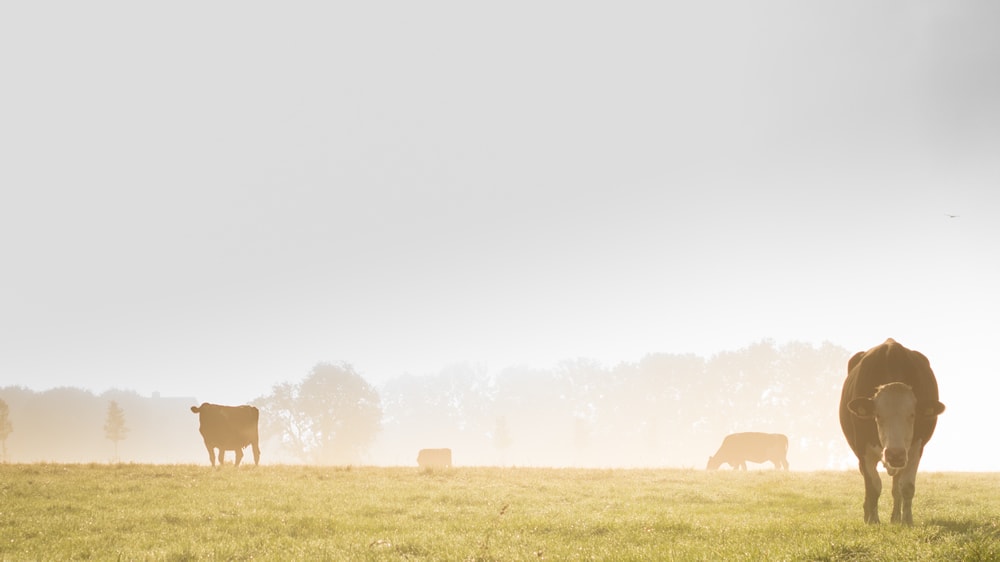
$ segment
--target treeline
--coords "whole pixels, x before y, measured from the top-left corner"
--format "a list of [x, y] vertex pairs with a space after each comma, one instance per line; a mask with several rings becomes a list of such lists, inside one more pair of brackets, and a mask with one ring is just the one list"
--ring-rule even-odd
[[[636, 362], [607, 366], [585, 360], [567, 361], [552, 369], [509, 368], [492, 374], [473, 364], [454, 365], [432, 375], [398, 377], [374, 388], [348, 365], [319, 364], [301, 382], [276, 384], [272, 392], [253, 401], [261, 410], [262, 463], [414, 465], [420, 447], [452, 447], [456, 465], [629, 467], [638, 466], [702, 467], [726, 434], [738, 431], [784, 432], [791, 439], [789, 458], [793, 469], [839, 468], [849, 455], [837, 424], [836, 409], [849, 352], [839, 346], [763, 341], [739, 350], [724, 352], [708, 358], [682, 354], [651, 354]], [[195, 398], [144, 397], [128, 391], [110, 391], [100, 395], [66, 387], [38, 393], [17, 387], [0, 388], [13, 429], [5, 440], [8, 462], [105, 462], [115, 457], [115, 447], [104, 432], [109, 403], [114, 400], [124, 413], [128, 437], [116, 445], [123, 462], [164, 463], [208, 462], [197, 429], [197, 417], [188, 411]]]
[[207, 458], [200, 440], [197, 417], [188, 409], [196, 403], [194, 398], [168, 398], [141, 396], [133, 391], [111, 390], [98, 395], [76, 388], [64, 387], [38, 392], [21, 387], [0, 388], [0, 398], [8, 407], [8, 421], [11, 429], [4, 443], [7, 462], [112, 462], [116, 457], [116, 443], [109, 439], [106, 428], [110, 403], [114, 401], [121, 410], [127, 432], [125, 438], [117, 443], [117, 455], [123, 462], [152, 463], [176, 463], [199, 462]]
[[739, 431], [785, 432], [791, 440], [789, 459], [794, 470], [839, 467], [848, 454], [837, 420], [837, 407], [849, 352], [826, 342], [818, 347], [798, 342], [779, 346], [768, 340], [738, 350], [720, 353], [708, 359], [694, 355], [652, 354], [637, 362], [608, 367], [585, 360], [565, 362], [552, 371], [511, 368], [491, 377], [472, 366], [455, 366], [433, 376], [395, 378], [380, 389], [385, 412], [380, 436], [371, 453], [394, 464], [412, 464], [418, 447], [452, 447], [456, 464], [556, 466], [666, 466], [703, 468], [726, 434]]

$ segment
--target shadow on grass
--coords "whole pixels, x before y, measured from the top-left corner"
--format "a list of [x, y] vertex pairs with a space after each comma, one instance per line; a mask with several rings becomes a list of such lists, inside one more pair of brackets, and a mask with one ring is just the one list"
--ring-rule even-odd
[[1000, 523], [996, 520], [985, 520], [973, 519], [951, 520], [946, 519], [932, 518], [926, 522], [929, 525], [938, 527], [948, 533], [962, 536], [977, 535], [987, 535], [1000, 540]]
[[865, 561], [872, 560], [874, 555], [873, 550], [870, 546], [858, 544], [847, 544], [845, 545], [831, 545], [830, 551], [811, 560], [815, 560], [818, 562], [832, 562]]
[[932, 519], [928, 521], [928, 525], [939, 528], [940, 532], [961, 545], [962, 554], [961, 560], [969, 562], [992, 562], [1000, 559], [1000, 522], [995, 519], [964, 519], [958, 520]]

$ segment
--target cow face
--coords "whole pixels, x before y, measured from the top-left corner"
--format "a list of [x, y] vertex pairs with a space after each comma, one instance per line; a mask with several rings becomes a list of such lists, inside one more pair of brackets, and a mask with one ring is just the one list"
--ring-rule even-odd
[[923, 405], [918, 404], [915, 394], [909, 385], [897, 382], [878, 387], [873, 397], [853, 399], [848, 405], [849, 410], [861, 419], [874, 419], [883, 453], [882, 461], [886, 468], [897, 469], [903, 468], [907, 465], [910, 446], [913, 441], [915, 423], [918, 416], [936, 416], [944, 411], [944, 405], [939, 402]]

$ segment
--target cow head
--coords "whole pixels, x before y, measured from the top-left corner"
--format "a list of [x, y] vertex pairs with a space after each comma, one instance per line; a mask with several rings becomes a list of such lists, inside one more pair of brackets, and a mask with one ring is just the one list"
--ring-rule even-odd
[[911, 387], [903, 383], [895, 382], [878, 387], [871, 398], [857, 398], [848, 403], [848, 409], [855, 415], [863, 419], [874, 419], [877, 427], [880, 444], [883, 450], [883, 463], [887, 469], [900, 469], [907, 465], [910, 446], [913, 440], [915, 423], [918, 417], [934, 417], [944, 412], [944, 405], [937, 401], [926, 403], [919, 403]]
[[707, 463], [706, 470], [715, 470], [719, 469], [723, 461], [717, 458], [718, 455], [714, 456], [710, 456]]

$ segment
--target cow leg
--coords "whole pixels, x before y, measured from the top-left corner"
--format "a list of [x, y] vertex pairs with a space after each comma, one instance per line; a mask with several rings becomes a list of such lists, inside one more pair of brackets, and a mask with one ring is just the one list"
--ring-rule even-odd
[[215, 451], [214, 447], [207, 446], [208, 455], [210, 460], [211, 465], [214, 467], [216, 463], [216, 458]]
[[789, 464], [788, 466], [787, 456], [785, 451], [778, 451], [775, 456], [773, 461], [776, 469], [786, 470], [785, 471], [789, 470]]
[[240, 464], [244, 455], [242, 448], [236, 448], [235, 451], [235, 465], [237, 468]]
[[881, 449], [869, 447], [864, 456], [859, 462], [859, 467], [864, 479], [865, 486], [864, 519], [866, 523], [873, 524], [879, 523], [878, 508], [878, 502], [882, 489], [882, 482], [877, 470], [877, 465], [881, 456]]
[[260, 450], [258, 445], [255, 441], [253, 444], [252, 442], [252, 447], [254, 458], [255, 466], [259, 465], [260, 454]]
[[891, 516], [891, 523], [901, 523], [901, 509], [903, 504], [901, 486], [902, 480], [899, 473], [891, 474], [892, 478], [892, 490], [893, 504]]
[[219, 465], [222, 466], [224, 465], [224, 460], [225, 450], [221, 448], [220, 447], [218, 457], [219, 461]]
[[745, 460], [742, 461], [741, 460], [738, 466], [738, 469], [743, 471], [747, 471], [747, 465]]
[[907, 525], [913, 525], [912, 512], [912, 501], [915, 494], [915, 479], [921, 456], [923, 444], [919, 440], [910, 447], [909, 458], [906, 466], [893, 474], [892, 483], [893, 506], [891, 522]]

